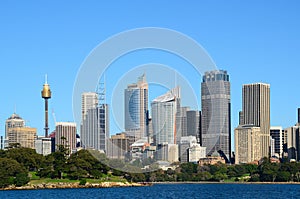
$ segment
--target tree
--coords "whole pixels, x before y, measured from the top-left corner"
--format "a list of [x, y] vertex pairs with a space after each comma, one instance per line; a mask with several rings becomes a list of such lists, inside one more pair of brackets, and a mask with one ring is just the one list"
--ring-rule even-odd
[[279, 164], [266, 162], [263, 162], [259, 167], [259, 169], [260, 181], [267, 182], [274, 182], [276, 178], [279, 168]]
[[279, 171], [276, 177], [276, 181], [279, 182], [288, 182], [290, 180], [291, 176], [291, 174], [289, 172], [285, 171]]
[[30, 148], [26, 148], [20, 147], [22, 148], [13, 148], [6, 151], [6, 155], [4, 155], [8, 158], [14, 159], [15, 160], [21, 164], [27, 169], [30, 171], [35, 171], [39, 169], [41, 164], [45, 159], [43, 155], [39, 154], [37, 154], [35, 150]]
[[14, 184], [19, 187], [27, 184], [30, 180], [29, 176], [28, 178], [28, 173], [24, 173], [26, 172], [17, 174], [15, 179], [14, 180]]
[[[23, 166], [15, 160], [7, 158], [0, 158], [0, 187], [2, 188], [15, 183], [15, 177], [20, 174], [28, 175], [28, 173], [24, 167], [25, 166]], [[18, 178], [20, 177], [22, 176], [18, 176]]]

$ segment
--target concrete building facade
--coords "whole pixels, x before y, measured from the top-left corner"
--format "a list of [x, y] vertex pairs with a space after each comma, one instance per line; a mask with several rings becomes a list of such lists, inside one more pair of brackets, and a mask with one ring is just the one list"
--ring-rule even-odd
[[243, 118], [241, 119], [244, 123], [240, 125], [253, 125], [259, 127], [261, 132], [260, 139], [261, 139], [260, 144], [258, 147], [261, 151], [261, 158], [265, 157], [269, 157], [270, 137], [270, 85], [263, 83], [255, 83], [243, 85], [243, 103], [242, 105], [243, 109], [241, 114]]
[[56, 150], [58, 150], [58, 147], [61, 145], [68, 149], [70, 154], [71, 153], [75, 151], [74, 150], [76, 149], [76, 141], [77, 143], [76, 135], [77, 131], [76, 127], [76, 123], [70, 122], [58, 122], [56, 123], [55, 138], [55, 142]]
[[237, 164], [250, 163], [255, 161], [259, 161], [263, 156], [262, 156], [260, 148], [261, 144], [261, 128], [253, 125], [241, 125], [236, 128], [234, 132], [235, 142], [235, 155], [236, 153], [235, 159], [235, 163]]

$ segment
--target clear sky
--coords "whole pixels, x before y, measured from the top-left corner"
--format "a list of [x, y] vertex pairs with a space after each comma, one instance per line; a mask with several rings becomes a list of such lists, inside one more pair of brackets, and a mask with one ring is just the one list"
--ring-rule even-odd
[[[202, 45], [210, 55], [219, 69], [227, 70], [230, 76], [232, 100], [232, 129], [238, 125], [238, 112], [241, 108], [241, 94], [242, 84], [258, 82], [263, 82], [271, 84], [271, 125], [287, 127], [296, 124], [296, 110], [300, 105], [299, 79], [300, 69], [300, 2], [295, 0], [287, 1], [280, 0], [274, 1], [213, 1], [134, 1], [29, 1], [0, 1], [0, 89], [0, 134], [4, 135], [5, 120], [15, 111], [27, 121], [27, 125], [38, 128], [38, 134], [43, 135], [44, 115], [43, 108], [44, 104], [40, 94], [44, 81], [44, 76], [47, 72], [53, 96], [50, 102], [50, 130], [54, 130], [54, 121], [51, 112], [55, 113], [57, 121], [74, 121], [72, 106], [73, 85], [81, 65], [90, 52], [100, 43], [114, 35], [130, 29], [148, 27], [160, 27], [176, 30], [192, 38]], [[180, 72], [185, 63], [177, 57], [164, 52], [147, 50], [140, 52], [132, 53], [121, 58], [111, 67], [111, 74], [117, 73], [115, 79], [124, 73], [123, 65], [127, 70], [143, 64], [152, 63], [158, 63], [172, 67]], [[189, 79], [199, 99], [201, 77]], [[150, 100], [167, 90], [152, 85]], [[108, 99], [115, 85], [110, 85], [110, 76], [107, 80]], [[112, 122], [111, 135], [121, 130], [117, 127], [116, 122]], [[135, 77], [126, 83], [135, 82]], [[183, 99], [183, 103], [188, 102]]]

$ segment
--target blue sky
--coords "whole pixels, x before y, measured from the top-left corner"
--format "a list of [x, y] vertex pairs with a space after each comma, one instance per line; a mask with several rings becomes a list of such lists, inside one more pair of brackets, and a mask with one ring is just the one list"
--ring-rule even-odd
[[[53, 97], [50, 101], [50, 130], [55, 129], [51, 111], [55, 113], [57, 121], [73, 121], [72, 99], [73, 87], [77, 74], [82, 63], [89, 54], [99, 43], [116, 34], [131, 29], [146, 27], [160, 27], [176, 30], [192, 38], [202, 45], [210, 55], [219, 69], [226, 69], [230, 75], [232, 100], [232, 129], [238, 125], [238, 112], [241, 108], [241, 94], [242, 84], [257, 82], [265, 82], [271, 84], [271, 125], [279, 125], [286, 127], [296, 124], [296, 110], [300, 105], [299, 83], [300, 65], [300, 3], [296, 1], [198, 1], [142, 1], [99, 1], [0, 1], [0, 90], [1, 94], [0, 103], [0, 135], [4, 135], [5, 120], [13, 113], [16, 107], [17, 113], [24, 118], [29, 126], [38, 127], [38, 134], [43, 134], [44, 115], [43, 110], [43, 101], [40, 94], [44, 80], [44, 74], [48, 73], [48, 81], [53, 92]], [[125, 65], [128, 70], [139, 65], [147, 63], [161, 63], [174, 68], [180, 72], [186, 63], [177, 57], [167, 53], [149, 50], [130, 54], [121, 58], [111, 67], [117, 78], [123, 73], [119, 68]], [[201, 77], [191, 77], [190, 81], [199, 98], [200, 90]], [[153, 85], [153, 90], [150, 95], [151, 99], [161, 94], [166, 90]], [[112, 134], [119, 130], [112, 121]], [[107, 79], [108, 92], [114, 87], [109, 85], [110, 79]], [[133, 78], [129, 84], [137, 80]]]

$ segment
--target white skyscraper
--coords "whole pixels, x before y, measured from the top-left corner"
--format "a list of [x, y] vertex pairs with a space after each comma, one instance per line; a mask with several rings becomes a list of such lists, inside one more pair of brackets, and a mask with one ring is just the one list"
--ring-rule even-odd
[[156, 145], [164, 143], [172, 144], [176, 144], [176, 120], [178, 105], [177, 107], [179, 100], [180, 102], [180, 88], [176, 87], [165, 94], [154, 99], [151, 104], [152, 114], [152, 121], [154, 138], [154, 142]]
[[89, 109], [94, 108], [96, 108], [98, 104], [98, 94], [94, 92], [87, 92], [82, 94], [82, 115], [81, 120], [82, 122], [85, 118]]
[[107, 104], [102, 104], [98, 105], [98, 94], [90, 92], [88, 93], [82, 93], [82, 111], [81, 134], [81, 144], [83, 148], [88, 149], [93, 149], [107, 151], [107, 143], [109, 136], [109, 112]]

